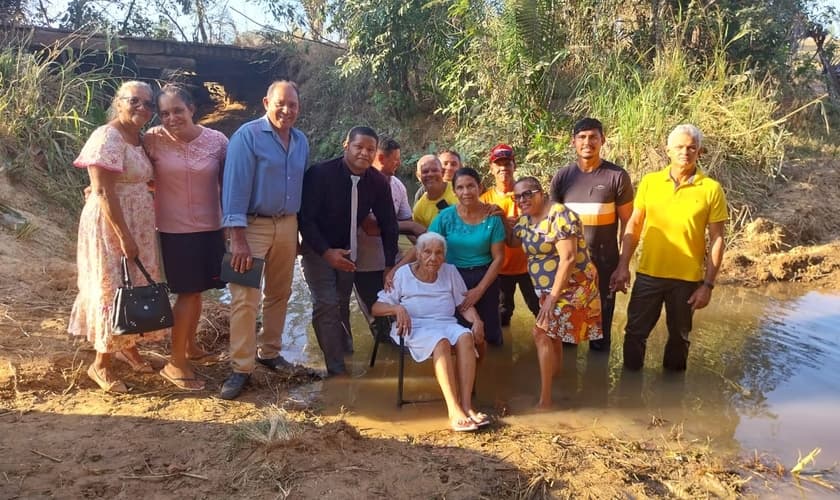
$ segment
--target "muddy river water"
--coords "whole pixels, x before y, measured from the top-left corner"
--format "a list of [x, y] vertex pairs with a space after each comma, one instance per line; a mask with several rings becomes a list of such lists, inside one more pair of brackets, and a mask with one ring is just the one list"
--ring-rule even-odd
[[[589, 351], [587, 346], [565, 348], [563, 371], [555, 381], [555, 410], [544, 414], [531, 411], [538, 394], [538, 367], [530, 329], [534, 319], [520, 301], [511, 325], [504, 332], [504, 347], [491, 349], [477, 373], [476, 406], [510, 424], [521, 424], [566, 432], [577, 430], [608, 433], [634, 438], [656, 427], [666, 433], [680, 432], [686, 439], [700, 439], [721, 450], [767, 453], [789, 466], [816, 447], [823, 449], [817, 464], [828, 468], [840, 458], [840, 291], [811, 291], [789, 285], [750, 289], [720, 286], [715, 289], [712, 305], [696, 314], [688, 370], [683, 374], [663, 373], [661, 360], [666, 334], [663, 319], [651, 335], [645, 369], [636, 373], [623, 371], [621, 350], [627, 296], [619, 295], [613, 329], [613, 345], [610, 354]], [[318, 398], [327, 413], [343, 412], [359, 426], [400, 434], [443, 428], [446, 413], [430, 362], [416, 364], [407, 357], [405, 390], [407, 399], [427, 399], [433, 402], [396, 407], [398, 349], [382, 343], [374, 368], [368, 368], [373, 338], [361, 314], [355, 308], [351, 317], [356, 352], [347, 359], [353, 375], [349, 380], [329, 380], [300, 388], [293, 397]], [[309, 324], [311, 309], [309, 294], [298, 267], [284, 341], [284, 354], [289, 360], [322, 369], [324, 362]]]

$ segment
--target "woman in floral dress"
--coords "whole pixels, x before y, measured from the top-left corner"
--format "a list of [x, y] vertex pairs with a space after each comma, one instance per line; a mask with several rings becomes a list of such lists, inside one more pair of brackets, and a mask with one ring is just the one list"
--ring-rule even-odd
[[[126, 384], [115, 376], [111, 362], [113, 356], [128, 364], [137, 372], [152, 373], [154, 369], [139, 354], [135, 343], [142, 337], [135, 335], [114, 336], [110, 324], [111, 309], [115, 292], [122, 282], [121, 257], [125, 256], [129, 263], [129, 272], [134, 282], [143, 284], [144, 279], [133, 261], [137, 256], [155, 281], [160, 279], [153, 201], [147, 186], [152, 177], [152, 167], [141, 145], [141, 130], [153, 116], [154, 105], [151, 88], [144, 82], [129, 81], [122, 84], [114, 97], [109, 115], [110, 121], [93, 132], [74, 163], [74, 167], [87, 169], [91, 183], [91, 190], [81, 214], [78, 234], [77, 259], [79, 292], [72, 309], [68, 328], [69, 334], [86, 337], [94, 346], [97, 356], [88, 369], [88, 376], [104, 390], [114, 392], [127, 392]], [[163, 332], [151, 332], [143, 335], [142, 340], [158, 340]]]
[[514, 199], [522, 215], [511, 232], [507, 242], [511, 246], [521, 244], [527, 254], [529, 271], [541, 305], [533, 331], [540, 367], [541, 388], [538, 408], [548, 409], [552, 402], [551, 389], [553, 377], [561, 368], [563, 342], [576, 344], [583, 340], [595, 340], [602, 337], [601, 308], [596, 269], [590, 259], [583, 233], [583, 226], [576, 214], [560, 203], [552, 204], [542, 190], [539, 181], [531, 176], [517, 181], [514, 187]]

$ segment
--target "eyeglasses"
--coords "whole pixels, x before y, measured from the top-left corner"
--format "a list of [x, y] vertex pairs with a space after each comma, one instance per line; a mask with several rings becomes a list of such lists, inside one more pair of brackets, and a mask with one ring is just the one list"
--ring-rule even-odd
[[541, 189], [530, 189], [532, 190], [527, 190], [517, 194], [513, 195], [515, 201], [529, 200], [533, 198], [537, 193], [541, 192]]
[[128, 101], [129, 105], [133, 108], [138, 109], [142, 106], [149, 110], [153, 111], [157, 110], [154, 101], [141, 99], [135, 96], [124, 96], [119, 98], [121, 100]]

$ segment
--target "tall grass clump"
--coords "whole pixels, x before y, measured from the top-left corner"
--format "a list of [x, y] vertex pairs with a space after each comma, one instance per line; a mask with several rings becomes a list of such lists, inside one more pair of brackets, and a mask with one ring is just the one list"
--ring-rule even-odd
[[737, 225], [749, 216], [748, 210], [765, 198], [770, 181], [779, 173], [790, 137], [781, 115], [777, 89], [768, 77], [760, 78], [742, 66], [728, 62], [722, 45], [701, 63], [689, 57], [680, 45], [675, 44], [655, 54], [652, 61], [646, 65], [643, 56], [636, 60], [619, 55], [609, 58], [606, 64], [594, 68], [581, 80], [574, 100], [569, 105], [570, 116], [597, 116], [608, 128], [608, 146], [604, 156], [626, 167], [634, 179], [640, 179], [643, 174], [663, 167], [669, 162], [664, 149], [667, 135], [678, 123], [696, 124], [704, 134], [703, 152], [699, 167], [723, 184], [729, 202], [733, 221]]
[[29, 40], [16, 38], [0, 39], [0, 169], [11, 181], [21, 183], [42, 193], [52, 202], [76, 214], [80, 208], [82, 188], [87, 180], [85, 175], [72, 167], [72, 162], [92, 129], [105, 121], [104, 88], [112, 86], [112, 79], [107, 69], [111, 59], [106, 54], [104, 64], [91, 64], [89, 53], [75, 51], [69, 47], [69, 41], [34, 51], [28, 51]]
[[234, 443], [241, 446], [249, 443], [268, 446], [282, 445], [300, 436], [304, 430], [304, 426], [300, 423], [292, 420], [286, 411], [275, 406], [266, 408], [261, 419], [253, 421], [246, 421], [236, 425], [232, 435]]
[[[607, 143], [602, 156], [627, 168], [636, 182], [646, 173], [663, 168], [668, 162], [664, 144], [671, 129], [682, 123], [694, 123], [705, 135], [700, 167], [725, 186], [735, 227], [750, 217], [749, 209], [765, 199], [768, 188], [781, 167], [790, 138], [785, 121], [791, 116], [781, 109], [782, 95], [772, 73], [757, 70], [751, 61], [732, 58], [732, 47], [752, 32], [730, 32], [722, 17], [703, 17], [703, 51], [698, 51], [692, 42], [700, 12], [676, 19], [662, 45], [649, 45], [644, 37], [632, 36], [609, 23], [585, 29], [566, 17], [555, 5], [538, 0], [518, 0], [488, 24], [481, 37], [476, 36], [460, 61], [471, 67], [460, 75], [463, 92], [449, 95], [450, 103], [438, 110], [459, 125], [453, 135], [454, 142], [478, 167], [484, 167], [487, 151], [497, 142], [510, 142], [517, 150], [519, 175], [534, 175], [546, 181], [562, 166], [575, 159], [570, 143], [570, 126], [585, 115], [601, 119], [607, 131]], [[529, 15], [535, 4], [548, 14]]]

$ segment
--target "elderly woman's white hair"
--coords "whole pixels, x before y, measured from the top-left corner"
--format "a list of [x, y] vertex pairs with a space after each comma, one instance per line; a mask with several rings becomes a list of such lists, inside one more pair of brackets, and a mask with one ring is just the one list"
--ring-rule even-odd
[[699, 128], [692, 124], [680, 124], [673, 129], [669, 134], [667, 140], [667, 144], [670, 146], [677, 135], [681, 135], [684, 134], [690, 136], [695, 142], [699, 149], [702, 145], [703, 135]]
[[416, 249], [418, 253], [434, 242], [438, 243], [442, 246], [444, 253], [446, 253], [447, 247], [446, 241], [444, 237], [438, 233], [429, 231], [421, 235], [417, 238], [416, 245]]
[[154, 99], [154, 92], [148, 83], [136, 80], [130, 80], [121, 84], [114, 96], [111, 102], [111, 104], [107, 112], [107, 118], [110, 120], [116, 117], [117, 113], [117, 105], [121, 98], [125, 97], [126, 92], [134, 88], [139, 88], [148, 92], [150, 99]]

